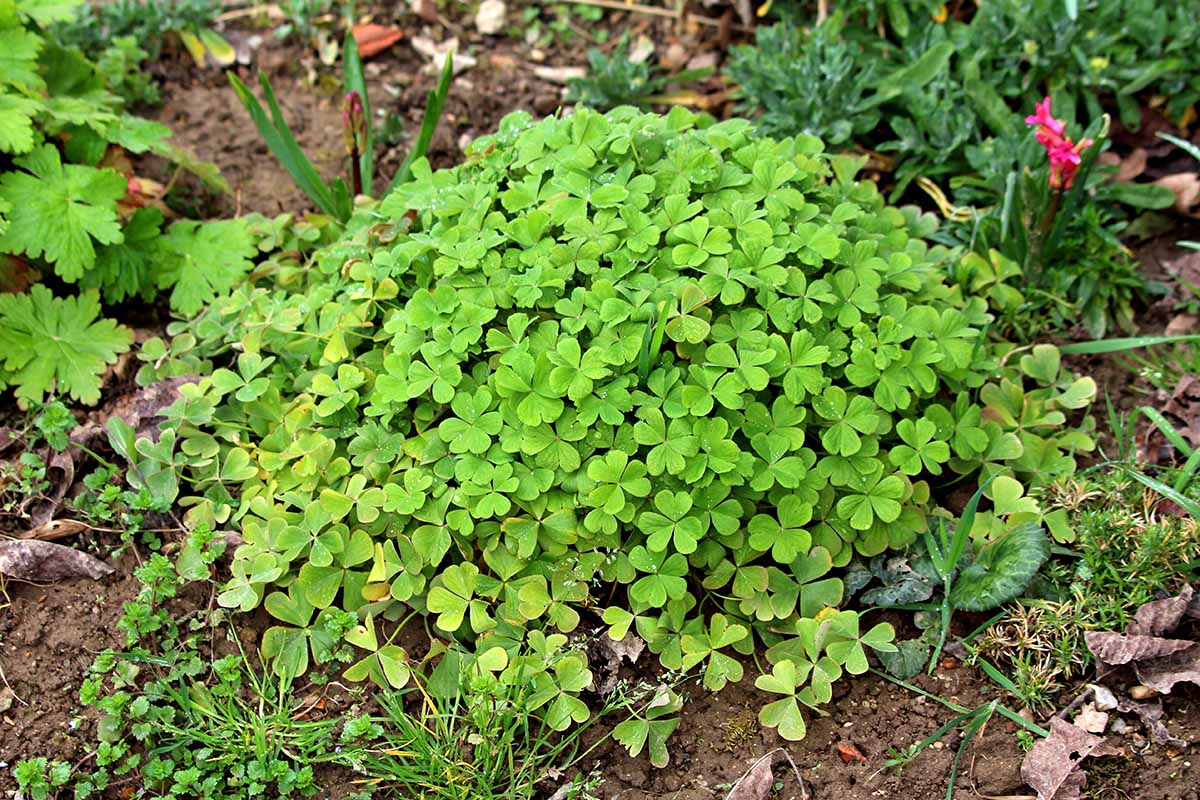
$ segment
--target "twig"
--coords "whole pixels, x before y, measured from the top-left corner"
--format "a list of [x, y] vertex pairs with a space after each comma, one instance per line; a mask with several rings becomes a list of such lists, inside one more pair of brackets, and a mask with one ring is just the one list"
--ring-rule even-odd
[[15, 699], [23, 705], [28, 705], [28, 703], [21, 698], [15, 691], [9, 683], [5, 675], [2, 664], [0, 664], [0, 680], [2, 680], [4, 684]]
[[809, 796], [801, 774], [789, 752], [780, 747], [778, 751], [782, 752], [792, 768], [797, 779], [800, 790], [800, 800], [808, 800]]
[[[676, 10], [656, 6], [652, 6], [618, 0], [572, 0], [580, 5], [588, 5], [611, 9], [651, 15], [672, 19], [680, 19], [679, 14]], [[724, 24], [722, 20], [692, 13], [684, 14], [686, 20], [710, 27], [720, 27]], [[739, 23], [732, 23], [731, 28], [743, 32], [752, 32], [755, 28]]]
[[775, 754], [782, 753], [792, 768], [799, 784], [801, 795], [801, 800], [808, 800], [808, 794], [799, 769], [790, 755], [783, 747], [768, 752], [757, 759], [739, 778], [730, 789], [726, 796], [726, 800], [730, 798], [741, 784], [754, 770], [760, 764], [765, 760], [771, 759], [773, 764]]
[[261, 4], [226, 12], [219, 15], [214, 20], [218, 22], [224, 22], [260, 14], [264, 14], [269, 18], [277, 20], [286, 20], [287, 16], [277, 4]]
[[1090, 684], [1066, 706], [1053, 716], [1065, 720], [1070, 713], [1081, 706], [1094, 695], [1094, 690]]

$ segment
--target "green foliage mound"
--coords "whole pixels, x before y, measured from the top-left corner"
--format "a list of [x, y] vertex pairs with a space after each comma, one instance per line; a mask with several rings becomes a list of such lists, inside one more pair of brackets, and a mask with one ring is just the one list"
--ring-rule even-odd
[[857, 161], [825, 155], [817, 138], [762, 139], [741, 119], [708, 125], [680, 108], [663, 118], [623, 108], [604, 116], [586, 109], [536, 123], [518, 112], [473, 146], [467, 164], [434, 173], [421, 161], [411, 182], [354, 216], [341, 239], [268, 287], [244, 286], [175, 331], [174, 343], [148, 342], [142, 381], [191, 372], [208, 376], [183, 388], [156, 444], [115, 427], [115, 443], [136, 465], [129, 478], [174, 499], [180, 475], [191, 488], [191, 519], [239, 528], [242, 536], [220, 604], [249, 611], [262, 603], [282, 623], [265, 637], [276, 670], [292, 674], [329, 657], [329, 616], [354, 611], [366, 624], [346, 638], [371, 652], [353, 674], [397, 685], [409, 680], [405, 653], [376, 633], [375, 620], [425, 612], [439, 634], [464, 642], [510, 679], [545, 681], [541, 700], [557, 727], [587, 717], [587, 707], [570, 699], [591, 683], [580, 653], [565, 663], [561, 652], [584, 614], [604, 618], [614, 639], [635, 630], [670, 670], [704, 667], [704, 684], [714, 691], [743, 675], [739, 654], [763, 644], [773, 669], [761, 685], [785, 696], [763, 713], [790, 738], [804, 735], [799, 705], [828, 701], [833, 679], [868, 668], [864, 648], [891, 649], [890, 625], [861, 630], [856, 612], [836, 611], [844, 592], [834, 567], [915, 541], [933, 508], [928, 481], [1000, 472], [1037, 482], [1074, 470], [1073, 450], [1092, 446], [1085, 433], [1063, 431], [1067, 413], [1088, 403], [1096, 386], [1063, 375], [1055, 352], [1001, 359], [1008, 349], [988, 342], [986, 303], [947, 287], [940, 251], [921, 240], [929, 221], [886, 205], [873, 183], [854, 181]]

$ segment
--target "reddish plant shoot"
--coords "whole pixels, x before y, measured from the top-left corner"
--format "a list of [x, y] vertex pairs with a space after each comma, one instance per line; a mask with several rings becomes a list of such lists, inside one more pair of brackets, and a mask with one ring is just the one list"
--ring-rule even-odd
[[1080, 164], [1082, 152], [1092, 144], [1092, 140], [1086, 138], [1075, 144], [1070, 137], [1064, 136], [1065, 124], [1051, 115], [1051, 101], [1048, 96], [1035, 106], [1035, 113], [1024, 118], [1027, 124], [1036, 126], [1036, 137], [1046, 150], [1051, 166], [1049, 181], [1051, 188], [1058, 190], [1065, 190], [1071, 187]]

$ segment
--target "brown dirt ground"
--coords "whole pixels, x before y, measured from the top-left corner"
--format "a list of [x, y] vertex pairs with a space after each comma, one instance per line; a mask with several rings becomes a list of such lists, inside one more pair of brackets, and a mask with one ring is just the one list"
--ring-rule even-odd
[[[766, 700], [749, 677], [715, 696], [694, 685], [687, 687], [681, 725], [671, 740], [672, 764], [661, 771], [610, 742], [601, 745], [578, 767], [599, 769], [605, 780], [599, 794], [603, 800], [712, 800], [724, 798], [730, 787], [758, 758], [782, 747], [802, 773], [803, 789], [785, 761], [774, 766], [781, 785], [773, 798], [934, 800], [945, 796], [945, 783], [959, 738], [952, 732], [902, 770], [880, 770], [891, 749], [914, 745], [953, 715], [943, 707], [869, 674], [843, 683], [825, 718], [810, 719], [808, 738], [789, 744], [757, 725], [756, 712]], [[0, 603], [0, 669], [16, 698], [0, 716], [0, 763], [41, 754], [76, 762], [86, 759], [95, 740], [94, 722], [79, 705], [77, 694], [84, 673], [98, 650], [121, 645], [115, 627], [123, 603], [138, 591], [128, 556], [110, 578], [40, 587], [10, 583]], [[169, 76], [156, 117], [174, 128], [177, 142], [219, 165], [235, 191], [233, 197], [205, 196], [191, 179], [183, 178], [179, 189], [201, 213], [216, 216], [248, 211], [275, 214], [310, 206], [271, 157], [218, 70], [196, 71], [180, 62], [157, 66]], [[437, 167], [455, 163], [466, 140], [490, 131], [505, 113], [522, 107], [542, 116], [558, 107], [564, 87], [534, 76], [526, 48], [505, 38], [482, 39], [470, 31], [469, 20], [425, 31], [438, 40], [456, 32], [480, 61], [457, 78], [429, 156]], [[253, 67], [266, 70], [301, 145], [327, 177], [343, 170], [338, 89], [329, 78], [314, 77], [312, 56], [267, 38]], [[1090, 797], [1107, 800], [1200, 800], [1200, 777], [1191, 755], [1156, 747], [1143, 748], [1137, 735], [1124, 738], [1128, 754], [1093, 766]], [[435, 79], [419, 70], [424, 62], [406, 40], [367, 64], [368, 82], [375, 105], [401, 115], [406, 136], [379, 159], [380, 184], [394, 171], [420, 121], [424, 100]], [[959, 799], [1029, 795], [1019, 776], [1021, 753], [1011, 724], [997, 717], [966, 754], [956, 789]], [[969, 707], [995, 698], [995, 688], [971, 668], [960, 666], [917, 680], [924, 689]], [[1166, 701], [1170, 731], [1187, 741], [1200, 741], [1200, 692], [1189, 686]], [[618, 13], [604, 23], [612, 29], [638, 24], [660, 42], [670, 35], [669, 26]], [[549, 49], [544, 63], [556, 66], [583, 64], [584, 45]], [[845, 764], [838, 754], [838, 743], [854, 744], [866, 762]], [[0, 792], [12, 793], [10, 769], [0, 767]], [[252, 644], [259, 621], [246, 624], [243, 638]], [[409, 15], [401, 19], [410, 35], [420, 29]], [[331, 788], [319, 796], [341, 798], [347, 791]], [[252, 85], [253, 69], [239, 68], [242, 79]], [[147, 170], [166, 180], [162, 166], [147, 165]], [[1128, 372], [1111, 373], [1113, 382], [1128, 381]], [[394, 13], [375, 21], [394, 21]]]
[[[644, 755], [633, 759], [611, 740], [601, 744], [576, 766], [585, 772], [597, 769], [604, 780], [598, 795], [603, 800], [721, 800], [741, 775], [761, 757], [783, 748], [803, 777], [803, 790], [786, 760], [776, 763], [777, 800], [874, 800], [934, 800], [945, 796], [947, 778], [960, 736], [952, 731], [900, 771], [882, 768], [891, 752], [918, 743], [954, 715], [945, 707], [872, 675], [844, 680], [835, 687], [842, 694], [826, 708], [827, 717], [810, 718], [807, 739], [791, 744], [757, 725], [756, 711], [771, 698], [753, 687], [754, 665], [747, 664], [747, 678], [714, 695], [693, 683], [682, 688], [686, 698], [679, 727], [670, 741], [671, 764], [662, 770], [652, 767]], [[133, 558], [125, 557], [114, 575], [99, 582], [81, 581], [44, 586], [9, 583], [7, 605], [0, 609], [0, 666], [17, 699], [0, 717], [0, 760], [12, 765], [18, 759], [43, 755], [84, 764], [95, 742], [95, 720], [77, 701], [80, 682], [98, 650], [122, 645], [114, 628], [123, 603], [137, 592]], [[1127, 753], [1093, 766], [1092, 797], [1101, 800], [1200, 800], [1200, 764], [1191, 753], [1149, 746], [1133, 719], [1131, 733], [1117, 739]], [[1012, 724], [997, 715], [965, 753], [954, 796], [966, 800], [1028, 795], [1019, 776], [1021, 753]], [[915, 680], [925, 691], [970, 708], [997, 698], [997, 689], [971, 667], [958, 665]], [[1168, 727], [1172, 734], [1187, 741], [1200, 741], [1200, 691], [1188, 686], [1166, 699]], [[238, 637], [251, 646], [267, 621], [255, 616], [239, 618]], [[865, 760], [844, 764], [837, 745], [852, 744]], [[334, 694], [325, 707], [328, 714], [343, 712], [349, 701]], [[180, 605], [204, 605], [203, 587], [181, 598]], [[623, 678], [653, 681], [654, 671], [624, 669]], [[347, 787], [344, 774], [322, 774], [325, 787]], [[13, 788], [9, 769], [0, 769], [0, 791]], [[319, 796], [337, 799], [347, 793], [341, 788], [328, 788]], [[408, 642], [416, 654], [422, 646]]]

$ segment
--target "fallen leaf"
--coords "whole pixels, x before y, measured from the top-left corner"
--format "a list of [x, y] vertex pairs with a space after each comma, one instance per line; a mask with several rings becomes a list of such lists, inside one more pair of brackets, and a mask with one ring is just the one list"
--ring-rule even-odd
[[22, 513], [27, 516], [35, 527], [40, 527], [49, 523], [62, 504], [68, 491], [74, 483], [74, 462], [69, 451], [53, 453], [46, 465], [46, 479], [50, 485], [49, 493], [27, 497], [20, 506]]
[[1174, 597], [1148, 602], [1139, 607], [1132, 622], [1126, 628], [1126, 634], [1138, 636], [1161, 636], [1174, 630], [1182, 620], [1194, 596], [1194, 589], [1190, 585], [1184, 587], [1180, 594]]
[[1111, 690], [1104, 686], [1096, 684], [1089, 685], [1093, 693], [1093, 701], [1094, 705], [1098, 710], [1105, 711], [1110, 711], [1118, 708], [1118, 700], [1115, 695]]
[[562, 66], [558, 67], [544, 66], [535, 66], [533, 69], [534, 74], [541, 79], [553, 83], [566, 84], [569, 79], [574, 78], [581, 78], [587, 76], [587, 71], [584, 67]]
[[353, 25], [352, 32], [361, 57], [368, 58], [385, 51], [404, 37], [404, 33], [398, 28], [371, 23]]
[[1195, 330], [1198, 324], [1200, 324], [1200, 318], [1195, 315], [1183, 313], [1175, 315], [1168, 323], [1165, 329], [1164, 333], [1168, 336], [1188, 334]]
[[645, 647], [645, 642], [640, 637], [628, 632], [622, 640], [613, 640], [607, 635], [598, 637], [594, 647], [590, 648], [589, 659], [593, 666], [593, 671], [597, 673], [596, 690], [601, 696], [607, 696], [615, 690], [619, 682], [619, 673], [623, 660], [631, 665], [635, 664]]
[[1200, 173], [1190, 172], [1165, 176], [1152, 183], [1169, 189], [1176, 194], [1175, 209], [1182, 214], [1200, 217], [1200, 188]]
[[1132, 636], [1100, 631], [1086, 631], [1085, 642], [1089, 650], [1102, 662], [1109, 665], [1116, 666], [1154, 658], [1164, 657], [1193, 647], [1194, 641], [1167, 639], [1155, 636]]
[[1081, 708], [1079, 713], [1074, 720], [1075, 725], [1085, 731], [1095, 734], [1103, 734], [1108, 726], [1109, 714], [1096, 708], [1095, 703], [1087, 703]]
[[502, 31], [506, 22], [507, 5], [503, 0], [484, 0], [480, 4], [476, 13], [474, 22], [477, 30], [484, 35], [493, 35]]
[[34, 539], [44, 541], [53, 541], [66, 538], [90, 529], [88, 525], [79, 521], [62, 519], [63, 520], [53, 520], [43, 525], [30, 529], [21, 535], [21, 539]]
[[[1109, 665], [1131, 665], [1143, 687], [1158, 693], [1168, 694], [1178, 682], [1187, 682], [1200, 685], [1200, 643], [1183, 639], [1166, 638], [1163, 634], [1172, 633], [1185, 616], [1193, 616], [1194, 590], [1188, 585], [1176, 596], [1143, 604], [1124, 633], [1085, 631], [1085, 643], [1101, 663]], [[1136, 699], [1145, 699], [1148, 695], [1136, 693], [1138, 686], [1130, 694]]]
[[1079, 763], [1089, 756], [1117, 755], [1121, 750], [1107, 746], [1104, 738], [1096, 736], [1055, 716], [1051, 721], [1050, 735], [1034, 744], [1024, 758], [1021, 768], [1022, 779], [1037, 792], [1038, 800], [1074, 800], [1081, 796], [1081, 790], [1087, 785], [1087, 778]]
[[1137, 147], [1123, 158], [1112, 151], [1108, 151], [1100, 155], [1098, 159], [1101, 163], [1110, 166], [1116, 166], [1117, 170], [1112, 179], [1117, 182], [1129, 182], [1143, 174], [1147, 166], [1148, 152], [1144, 147]]
[[183, 385], [198, 382], [199, 376], [189, 374], [165, 379], [139, 389], [135, 392], [121, 396], [108, 407], [101, 421], [106, 425], [107, 419], [115, 416], [121, 419], [134, 429], [136, 438], [148, 438], [156, 442], [160, 435], [159, 427], [164, 418], [161, 414], [162, 410], [176, 402], [181, 396], [180, 389]]
[[707, 51], [695, 55], [690, 58], [686, 65], [687, 70], [692, 70], [715, 69], [720, 60], [719, 54], [715, 51]]
[[447, 54], [453, 53], [453, 71], [455, 75], [476, 65], [476, 59], [468, 54], [459, 51], [458, 41], [455, 36], [441, 42], [435, 42], [432, 38], [421, 36], [416, 36], [411, 39], [412, 47], [429, 61], [423, 69], [426, 73], [435, 74], [441, 73]]
[[1177, 747], [1183, 747], [1187, 745], [1186, 741], [1171, 735], [1162, 720], [1164, 710], [1161, 702], [1157, 700], [1151, 703], [1142, 703], [1127, 701], [1121, 701], [1118, 706], [1118, 710], [1122, 713], [1133, 713], [1137, 715], [1154, 743], [1158, 745], [1165, 745]]
[[840, 759], [846, 764], [859, 763], [867, 763], [867, 759], [853, 743], [847, 742], [838, 742], [836, 745], [836, 750]]
[[96, 580], [114, 572], [110, 566], [90, 555], [55, 543], [29, 539], [0, 541], [0, 573], [12, 579], [31, 582], [52, 582], [66, 579], [86, 577]]
[[630, 48], [628, 55], [628, 60], [633, 63], [641, 63], [645, 62], [654, 54], [655, 48], [653, 40], [644, 34], [640, 34]]
[[41, 274], [24, 259], [10, 255], [0, 255], [0, 293], [21, 293], [41, 278]]
[[0, 426], [0, 455], [24, 441], [10, 426]]
[[1200, 644], [1192, 643], [1191, 647], [1163, 657], [1136, 662], [1134, 667], [1140, 681], [1145, 685], [1163, 694], [1170, 693], [1177, 682], [1187, 682], [1200, 685]]
[[4, 713], [11, 709], [15, 698], [15, 694], [11, 688], [7, 686], [0, 687], [0, 713]]
[[759, 758], [743, 776], [734, 785], [726, 796], [725, 800], [765, 800], [771, 792], [774, 784], [771, 753]]

